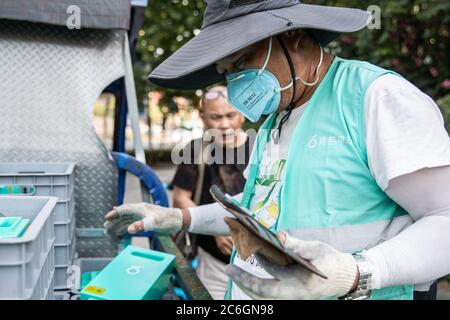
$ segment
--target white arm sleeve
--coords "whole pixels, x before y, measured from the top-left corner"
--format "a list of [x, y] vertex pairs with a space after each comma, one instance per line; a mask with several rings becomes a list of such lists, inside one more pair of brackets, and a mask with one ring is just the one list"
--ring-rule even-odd
[[[188, 231], [194, 233], [218, 236], [222, 236], [229, 235], [230, 233], [228, 226], [224, 221], [224, 217], [233, 217], [231, 213], [222, 208], [218, 203], [211, 203], [213, 204], [204, 205], [188, 209], [190, 213], [191, 217], [191, 222]], [[243, 193], [238, 194], [232, 197], [238, 201], [241, 200]]]
[[374, 266], [373, 287], [377, 289], [402, 284], [416, 284], [416, 290], [426, 290], [429, 283], [450, 272], [450, 140], [443, 124], [443, 117], [433, 100], [405, 79], [394, 75], [384, 75], [373, 82], [368, 90], [365, 101], [366, 143], [370, 170], [381, 189], [408, 212], [415, 222], [395, 237], [368, 250], [364, 253]]
[[374, 266], [373, 285], [374, 289], [404, 284], [421, 284], [433, 281], [450, 273], [450, 166], [422, 170], [395, 178], [390, 182], [386, 192], [392, 199], [406, 210], [413, 218], [415, 222], [395, 237], [364, 252], [366, 256]]

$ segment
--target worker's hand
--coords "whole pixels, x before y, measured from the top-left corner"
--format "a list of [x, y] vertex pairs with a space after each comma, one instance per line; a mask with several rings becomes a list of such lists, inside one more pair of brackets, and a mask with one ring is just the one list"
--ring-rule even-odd
[[294, 254], [309, 260], [329, 278], [324, 279], [312, 273], [303, 267], [297, 264], [286, 266], [277, 265], [269, 262], [260, 254], [256, 253], [256, 259], [268, 273], [272, 275], [275, 279], [264, 279], [256, 277], [234, 265], [227, 266], [227, 271], [234, 283], [250, 296], [255, 299], [297, 299], [306, 300], [337, 297], [343, 296], [353, 288], [358, 276], [357, 264], [351, 254], [345, 254], [324, 243], [317, 241], [305, 241], [294, 238], [284, 233], [279, 233], [278, 237], [285, 248]]
[[227, 236], [215, 236], [215, 240], [218, 248], [224, 255], [229, 256], [231, 255], [233, 245], [232, 238], [233, 237]]
[[105, 228], [110, 235], [114, 237], [121, 236], [127, 233], [133, 234], [138, 232], [149, 231], [157, 231], [163, 233], [170, 233], [179, 231], [182, 227], [182, 213], [180, 209], [172, 208], [167, 208], [156, 205], [145, 203], [137, 203], [135, 204], [126, 204], [116, 207], [105, 216], [106, 221], [104, 225]]

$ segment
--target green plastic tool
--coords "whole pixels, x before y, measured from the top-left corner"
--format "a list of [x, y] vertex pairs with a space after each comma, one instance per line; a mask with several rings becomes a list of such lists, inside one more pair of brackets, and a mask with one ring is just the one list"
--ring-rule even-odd
[[26, 229], [30, 221], [29, 219], [25, 219], [20, 217], [0, 217], [0, 239], [13, 238], [17, 238], [22, 236], [22, 235]]
[[170, 254], [152, 250], [145, 249], [131, 245], [126, 248], [98, 274], [81, 290], [80, 299], [83, 300], [156, 300], [161, 299], [164, 294], [168, 289], [170, 282], [170, 278], [173, 267], [175, 256]]
[[31, 185], [0, 185], [0, 195], [33, 195], [37, 192], [35, 186]]

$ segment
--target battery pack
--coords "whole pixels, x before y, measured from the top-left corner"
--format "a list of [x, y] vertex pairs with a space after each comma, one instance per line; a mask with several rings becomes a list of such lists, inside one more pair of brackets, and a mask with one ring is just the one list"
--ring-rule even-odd
[[82, 289], [80, 296], [80, 300], [159, 300], [168, 289], [175, 256], [170, 254], [152, 250], [145, 249], [131, 245], [126, 248], [99, 273]]

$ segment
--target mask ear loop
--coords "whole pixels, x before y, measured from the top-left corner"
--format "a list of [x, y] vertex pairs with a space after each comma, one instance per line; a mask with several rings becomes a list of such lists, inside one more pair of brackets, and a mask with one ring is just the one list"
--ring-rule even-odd
[[[267, 55], [264, 63], [261, 69], [258, 71], [257, 76], [260, 76], [262, 73], [266, 68], [269, 62], [271, 56], [272, 48], [272, 37], [270, 37], [269, 40], [269, 46]], [[246, 74], [242, 74], [228, 81], [231, 82], [232, 82], [240, 79], [246, 76], [244, 75]]]
[[290, 84], [284, 88], [288, 88], [293, 85], [293, 92], [290, 104], [288, 106], [286, 109], [287, 113], [281, 119], [276, 131], [273, 134], [274, 143], [278, 144], [281, 134], [282, 127], [289, 118], [292, 112], [295, 107], [295, 102], [294, 102], [296, 91], [296, 81], [297, 79], [296, 74], [295, 67], [289, 54], [287, 49], [280, 36], [278, 34], [277, 39], [288, 61], [292, 79]]
[[291, 82], [289, 84], [284, 87], [279, 88], [277, 89], [273, 89], [277, 92], [281, 92], [284, 91], [288, 89], [292, 86], [293, 86], [294, 82], [292, 79]]
[[270, 37], [269, 40], [269, 47], [267, 55], [264, 63], [262, 67], [258, 72], [257, 74], [259, 77], [266, 68], [269, 62], [271, 56], [272, 48], [272, 37]]
[[321, 45], [320, 46], [321, 53], [319, 63], [316, 68], [315, 72], [316, 76], [316, 80], [314, 82], [310, 83], [309, 83], [305, 81], [299, 77], [296, 77], [296, 79], [301, 81], [304, 85], [309, 86], [314, 86], [318, 83], [319, 79], [319, 70], [323, 62], [323, 49]]
[[246, 76], [244, 75], [246, 74], [242, 74], [238, 76], [237, 76], [234, 78], [228, 80], [228, 82], [232, 82], [240, 79]]

